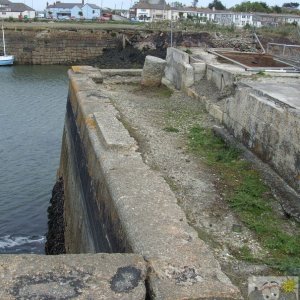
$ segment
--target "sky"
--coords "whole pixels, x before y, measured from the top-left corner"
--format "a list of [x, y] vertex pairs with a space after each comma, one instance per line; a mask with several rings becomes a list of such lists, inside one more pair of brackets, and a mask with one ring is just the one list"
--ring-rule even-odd
[[[98, 5], [100, 7], [107, 7], [121, 9], [127, 9], [134, 4], [135, 0], [85, 0], [85, 3], [89, 3]], [[35, 9], [36, 10], [44, 10], [46, 6], [47, 1], [51, 4], [53, 4], [54, 0], [15, 0], [11, 0], [11, 2], [22, 2]], [[283, 1], [277, 0], [256, 0], [266, 2], [270, 6], [278, 5], [280, 6], [286, 2], [298, 2], [300, 1], [288, 0]], [[220, 0], [227, 8], [229, 8], [241, 2], [237, 0]], [[198, 6], [202, 7], [206, 7], [213, 0], [198, 0]], [[61, 2], [68, 3], [81, 3], [81, 0], [61, 0]], [[177, 1], [189, 6], [192, 2], [192, 0], [178, 0]], [[166, 0], [167, 3], [174, 2], [175, 0]]]

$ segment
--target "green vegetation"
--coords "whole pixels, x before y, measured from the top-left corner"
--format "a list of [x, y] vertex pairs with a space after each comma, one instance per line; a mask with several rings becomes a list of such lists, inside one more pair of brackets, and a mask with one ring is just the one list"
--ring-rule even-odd
[[[215, 136], [210, 129], [195, 126], [190, 129], [189, 136], [189, 144], [190, 150], [202, 157], [207, 163], [216, 170], [221, 178], [223, 191], [226, 199], [244, 224], [255, 233], [259, 241], [266, 251], [266, 253], [263, 258], [255, 258], [248, 247], [244, 247], [239, 250], [239, 257], [245, 260], [253, 262], [260, 260], [274, 268], [288, 272], [300, 268], [300, 228], [299, 224], [295, 224], [291, 225], [291, 221], [284, 218], [274, 211], [271, 205], [275, 201], [270, 192], [268, 187], [263, 182], [258, 172], [252, 168], [251, 164], [242, 159], [240, 151], [237, 149], [224, 143], [221, 138]], [[285, 230], [289, 227], [289, 231]]]
[[252, 12], [273, 13], [284, 13], [299, 14], [299, 10], [295, 9], [300, 5], [297, 3], [286, 3], [281, 7], [277, 5], [273, 6], [268, 6], [266, 2], [257, 1], [253, 2], [249, 1], [245, 1], [238, 4], [233, 7], [232, 10], [238, 12]]
[[167, 132], [178, 133], [179, 131], [180, 130], [176, 128], [171, 126], [168, 126], [163, 129], [163, 130]]
[[241, 2], [241, 3], [234, 6], [234, 11], [241, 12], [263, 12], [267, 13], [272, 12], [272, 9], [264, 2], [260, 2], [254, 1], [256, 2], [247, 1], [245, 2]]
[[192, 54], [192, 51], [190, 49], [187, 49], [183, 52], [186, 52], [188, 54]]
[[208, 8], [212, 9], [215, 8], [217, 10], [225, 10], [226, 8], [222, 3], [220, 0], [213, 0], [208, 6]]

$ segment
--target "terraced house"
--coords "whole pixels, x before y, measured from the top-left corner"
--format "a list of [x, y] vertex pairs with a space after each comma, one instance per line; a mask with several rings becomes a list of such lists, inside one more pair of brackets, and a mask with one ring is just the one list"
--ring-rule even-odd
[[157, 4], [152, 4], [146, 0], [141, 0], [131, 8], [132, 16], [141, 21], [158, 21], [163, 19], [168, 20], [188, 19], [188, 18], [196, 20], [202, 23], [211, 22], [224, 26], [229, 26], [233, 25], [237, 27], [243, 27], [247, 25], [258, 27], [265, 26], [277, 26], [282, 24], [293, 23], [300, 25], [300, 15], [282, 14], [275, 14], [243, 12], [237, 12], [226, 10], [219, 10], [204, 8], [188, 7], [184, 6], [174, 7], [168, 5], [162, 0]]
[[28, 6], [23, 3], [13, 3], [7, 0], [0, 0], [0, 18], [5, 19], [11, 18], [20, 19], [33, 19], [35, 16], [35, 10]]

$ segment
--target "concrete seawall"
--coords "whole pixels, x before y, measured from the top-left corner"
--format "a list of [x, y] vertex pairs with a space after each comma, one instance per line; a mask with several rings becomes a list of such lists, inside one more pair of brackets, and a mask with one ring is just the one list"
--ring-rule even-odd
[[240, 292], [222, 271], [210, 248], [199, 238], [195, 230], [189, 226], [185, 215], [177, 203], [177, 199], [163, 178], [159, 174], [144, 163], [137, 144], [120, 120], [119, 113], [105, 92], [106, 80], [125, 81], [134, 87], [141, 79], [141, 70], [131, 70], [102, 72], [91, 67], [74, 67], [69, 72], [70, 83], [63, 137], [60, 167], [58, 173], [59, 179], [53, 197], [64, 197], [65, 248], [67, 255], [51, 256], [25, 255], [1, 255], [0, 260], [0, 299], [8, 299], [98, 299], [168, 299], [172, 300], [195, 299], [241, 299]]
[[122, 252], [142, 255], [147, 263], [149, 273], [147, 278], [149, 299], [239, 299], [239, 293], [222, 271], [207, 245], [197, 237], [197, 233], [188, 225], [185, 215], [177, 204], [175, 196], [163, 178], [145, 164], [138, 150], [138, 146], [118, 118], [118, 112], [101, 89], [101, 84], [94, 83], [103, 81], [101, 72], [89, 67], [76, 67], [69, 72], [70, 85], [59, 175], [64, 178], [65, 202], [65, 244], [67, 253]]

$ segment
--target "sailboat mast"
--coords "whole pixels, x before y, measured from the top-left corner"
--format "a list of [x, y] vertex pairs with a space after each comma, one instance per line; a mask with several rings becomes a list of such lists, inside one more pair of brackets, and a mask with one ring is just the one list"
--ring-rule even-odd
[[4, 56], [6, 56], [6, 49], [5, 38], [3, 24], [2, 22], [2, 28], [3, 42]]

